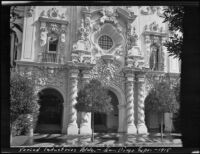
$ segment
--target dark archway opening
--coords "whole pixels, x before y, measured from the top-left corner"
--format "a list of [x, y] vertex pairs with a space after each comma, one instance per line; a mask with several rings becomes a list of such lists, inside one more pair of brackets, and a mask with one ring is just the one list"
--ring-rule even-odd
[[40, 112], [38, 118], [37, 124], [35, 132], [40, 133], [61, 133], [62, 118], [63, 102], [64, 101], [62, 95], [57, 90], [50, 88], [46, 89], [45, 89], [38, 93], [39, 98], [38, 102], [40, 105]]
[[111, 91], [109, 89], [108, 94], [112, 98], [111, 101], [112, 106], [113, 104], [113, 108], [114, 110], [112, 112], [108, 113], [94, 113], [94, 132], [101, 133], [106, 133], [110, 132], [114, 133], [115, 131], [117, 134], [118, 130], [118, 124], [119, 126], [118, 121], [119, 115], [118, 106], [119, 102], [118, 104], [118, 99], [116, 95]]

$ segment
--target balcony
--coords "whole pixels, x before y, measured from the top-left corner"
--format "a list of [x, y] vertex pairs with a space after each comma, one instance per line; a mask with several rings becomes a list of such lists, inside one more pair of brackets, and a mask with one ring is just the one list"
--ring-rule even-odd
[[56, 53], [42, 53], [41, 62], [48, 63], [60, 63], [60, 55]]

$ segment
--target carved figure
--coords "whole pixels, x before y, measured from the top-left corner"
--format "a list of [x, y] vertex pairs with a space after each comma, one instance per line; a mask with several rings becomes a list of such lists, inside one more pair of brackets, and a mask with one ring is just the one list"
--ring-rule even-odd
[[158, 24], [155, 23], [157, 22], [153, 22], [153, 23], [149, 25], [151, 31], [158, 31]]
[[40, 44], [42, 46], [44, 46], [46, 44], [47, 40], [47, 36], [48, 32], [46, 31], [42, 31], [40, 35], [40, 41], [41, 39]]
[[151, 49], [150, 63], [150, 69], [152, 70], [156, 70], [157, 68], [157, 58], [158, 54], [157, 56], [158, 52], [158, 48], [156, 46], [152, 46]]
[[63, 32], [61, 35], [61, 42], [63, 42], [64, 44], [65, 40], [65, 34]]
[[80, 58], [78, 54], [74, 53], [72, 53], [72, 61], [73, 63], [77, 63], [80, 62]]
[[87, 64], [91, 63], [91, 57], [89, 56], [83, 56], [82, 61], [82, 63], [86, 63]]
[[48, 10], [47, 13], [48, 17], [53, 18], [59, 17], [58, 16], [58, 10], [56, 8], [52, 8]]

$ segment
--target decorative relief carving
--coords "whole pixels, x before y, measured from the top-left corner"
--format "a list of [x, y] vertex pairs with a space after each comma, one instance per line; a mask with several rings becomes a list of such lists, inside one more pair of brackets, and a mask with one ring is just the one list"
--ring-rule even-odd
[[47, 11], [43, 10], [40, 15], [42, 17], [54, 19], [65, 20], [67, 19], [66, 15], [64, 13], [60, 13], [58, 9], [56, 8], [52, 8], [48, 10]]
[[[127, 29], [127, 49], [126, 64], [129, 68], [130, 67], [142, 69], [144, 64], [144, 60], [137, 42], [138, 40], [138, 36], [135, 31], [135, 27], [132, 27], [129, 22]], [[132, 32], [131, 30], [132, 28]]]
[[159, 27], [159, 23], [158, 25], [155, 21], [151, 23], [152, 24], [146, 25], [144, 27], [144, 31], [148, 31], [147, 32], [149, 31], [152, 32], [165, 33], [163, 30], [163, 27]]
[[[165, 37], [160, 36], [156, 35], [146, 35], [144, 36], [145, 38], [146, 57], [147, 59], [146, 62], [145, 67], [150, 68], [152, 68], [154, 71], [154, 68], [157, 68], [157, 70], [163, 70], [164, 64], [164, 54], [163, 50], [162, 45], [165, 40]], [[159, 57], [157, 62], [155, 61], [157, 56]], [[154, 65], [160, 65], [158, 66], [154, 67], [156, 66]], [[154, 66], [151, 66], [152, 65]]]
[[[117, 58], [122, 57], [124, 55], [125, 41], [124, 37], [121, 31], [120, 33], [117, 28], [111, 24], [105, 23], [107, 24], [105, 24], [101, 26], [99, 24], [100, 28], [99, 27], [97, 31], [94, 31], [91, 35], [91, 40], [93, 47], [92, 51], [95, 56], [110, 55], [112, 55]], [[113, 44], [111, 48], [107, 50], [102, 49], [99, 44], [99, 38], [104, 35], [109, 36], [109, 37], [112, 41]]]
[[83, 63], [90, 64], [91, 62], [91, 54], [90, 50], [91, 48], [91, 44], [88, 38], [88, 36], [90, 32], [90, 20], [88, 16], [84, 24], [84, 20], [82, 18], [81, 23], [81, 25], [79, 29], [80, 34], [81, 34], [80, 38], [77, 42], [73, 44], [72, 58], [72, 62], [75, 63]]
[[[64, 54], [66, 37], [68, 21], [67, 22], [65, 14], [63, 14], [59, 13], [59, 10], [55, 8], [52, 8], [47, 11], [42, 11], [39, 18], [40, 24], [40, 46], [43, 47], [46, 45], [47, 45], [47, 39], [48, 35], [55, 34], [58, 36], [58, 48], [60, 52], [57, 56], [58, 56], [60, 62], [64, 63]], [[42, 53], [39, 53], [38, 56], [39, 62], [41, 62], [41, 57]], [[44, 50], [41, 52], [45, 52]]]
[[45, 46], [47, 41], [47, 37], [48, 31], [46, 25], [46, 23], [45, 22], [41, 22], [40, 31], [41, 29], [40, 36], [40, 44], [41, 46]]
[[158, 16], [161, 17], [163, 16], [163, 8], [160, 6], [142, 6], [140, 9], [140, 13], [143, 15], [151, 15], [157, 13]]
[[65, 80], [65, 75], [64, 71], [57, 68], [47, 68], [35, 67], [31, 70], [32, 72], [32, 74], [35, 79], [36, 83], [36, 85], [40, 86], [41, 87], [49, 85], [51, 85], [64, 89], [65, 82], [64, 78]]
[[27, 17], [32, 17], [34, 13], [35, 7], [36, 6], [29, 6], [26, 13]]
[[124, 91], [124, 78], [123, 74], [120, 70], [121, 64], [115, 60], [111, 61], [104, 61], [103, 59], [99, 59], [96, 64], [90, 72], [90, 79], [94, 78], [99, 80], [100, 81], [105, 85], [109, 85], [113, 84], [119, 87]]
[[118, 23], [116, 17], [119, 15], [115, 12], [117, 11], [112, 7], [105, 7], [107, 8], [103, 8], [101, 12], [103, 16], [100, 18], [100, 23], [102, 24], [106, 22], [117, 24]]
[[[137, 46], [138, 44], [137, 40], [138, 42], [138, 36], [135, 31], [135, 27], [132, 27], [129, 23], [127, 31], [127, 48], [128, 50], [132, 48], [133, 46]], [[132, 32], [131, 30], [132, 28]]]
[[[157, 67], [159, 70], [163, 70], [164, 64], [164, 54], [162, 49], [162, 45], [165, 41], [168, 34], [164, 31], [163, 32], [163, 27], [159, 27], [159, 26], [155, 21], [148, 25], [145, 25], [143, 34], [144, 38], [146, 53], [146, 60], [145, 67], [148, 68], [150, 67], [150, 61], [152, 53], [153, 49], [152, 51], [152, 45], [156, 45], [158, 47], [159, 51], [159, 56], [158, 54], [159, 60], [159, 67]], [[151, 68], [155, 68], [156, 67], [151, 67]]]
[[44, 87], [50, 86], [55, 87], [64, 91], [65, 89], [65, 83], [66, 75], [65, 71], [61, 68], [54, 68], [38, 66], [20, 66], [19, 69], [20, 73], [26, 75], [31, 79], [34, 81], [35, 81], [35, 85], [36, 93]]

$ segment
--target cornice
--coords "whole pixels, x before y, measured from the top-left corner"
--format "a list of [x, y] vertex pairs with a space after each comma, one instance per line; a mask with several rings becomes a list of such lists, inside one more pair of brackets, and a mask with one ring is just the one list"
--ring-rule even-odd
[[68, 25], [70, 23], [66, 20], [64, 20], [49, 18], [43, 17], [39, 17], [39, 21], [44, 22], [48, 22], [55, 23]]

